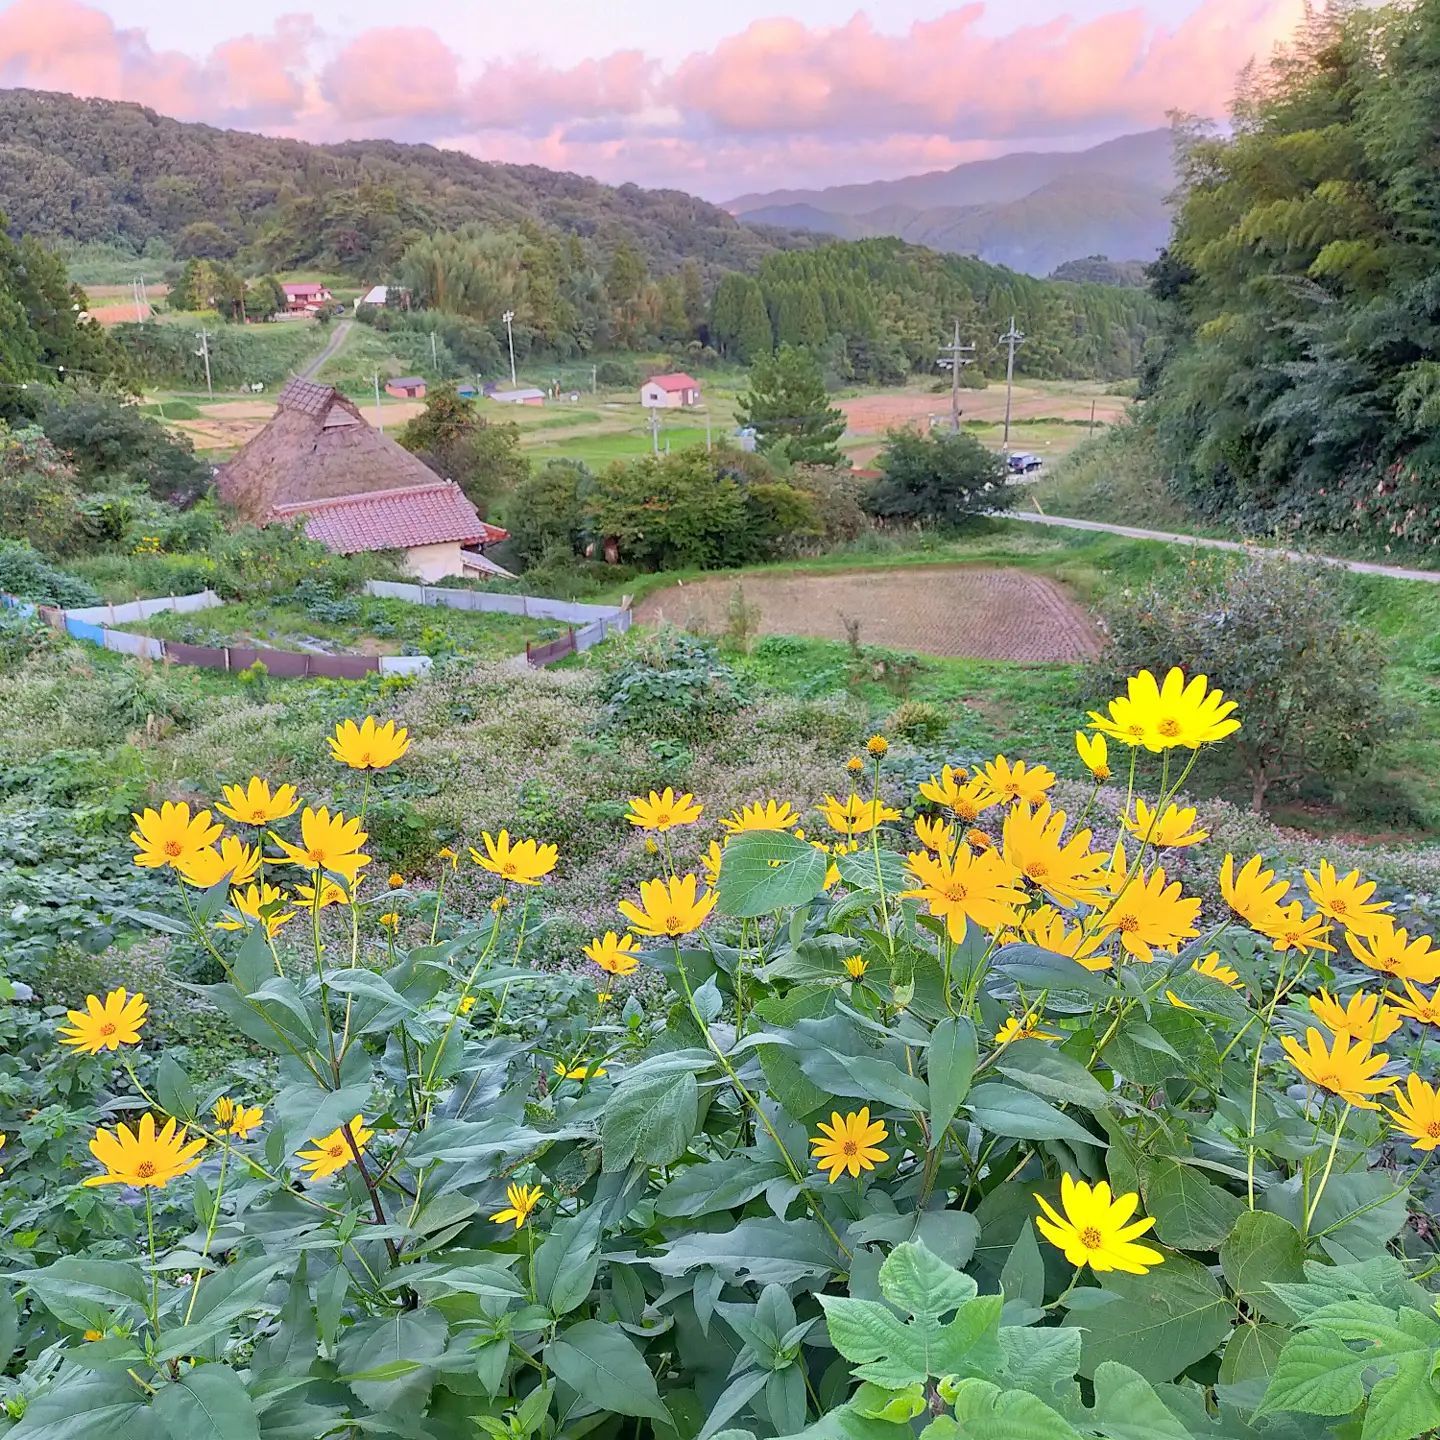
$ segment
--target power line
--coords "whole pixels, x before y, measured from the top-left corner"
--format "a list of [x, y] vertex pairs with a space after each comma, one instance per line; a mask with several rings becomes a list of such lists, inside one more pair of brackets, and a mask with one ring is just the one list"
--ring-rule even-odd
[[962, 345], [960, 339], [960, 323], [957, 317], [954, 324], [954, 336], [951, 345], [940, 347], [939, 367], [951, 369], [951, 408], [952, 428], [957, 434], [960, 428], [959, 381], [962, 367], [975, 363], [974, 356], [975, 347], [973, 343]]
[[1008, 453], [1011, 421], [1011, 410], [1015, 348], [1024, 341], [1025, 337], [1016, 327], [1014, 314], [1012, 314], [1008, 330], [999, 337], [1000, 343], [1007, 344], [1006, 397], [1002, 450]]

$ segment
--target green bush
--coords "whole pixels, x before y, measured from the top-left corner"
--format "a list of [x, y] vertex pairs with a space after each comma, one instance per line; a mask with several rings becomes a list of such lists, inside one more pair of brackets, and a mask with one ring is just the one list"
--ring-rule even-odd
[[0, 538], [0, 591], [27, 601], [68, 608], [80, 608], [101, 604], [103, 597], [82, 579], [54, 566], [28, 544], [20, 540]]
[[644, 733], [701, 734], [740, 709], [747, 699], [736, 672], [717, 658], [713, 645], [684, 632], [668, 628], [633, 642], [622, 662], [602, 674], [600, 694], [614, 725]]
[[886, 733], [896, 736], [918, 746], [932, 745], [941, 740], [949, 729], [951, 717], [942, 707], [928, 702], [911, 700], [903, 703], [890, 715], [883, 727]]
[[883, 520], [950, 530], [986, 512], [1005, 509], [1014, 504], [1018, 489], [1011, 482], [1003, 459], [967, 432], [933, 431], [927, 435], [905, 427], [887, 431], [886, 445], [877, 462], [882, 473], [861, 501], [869, 514]]

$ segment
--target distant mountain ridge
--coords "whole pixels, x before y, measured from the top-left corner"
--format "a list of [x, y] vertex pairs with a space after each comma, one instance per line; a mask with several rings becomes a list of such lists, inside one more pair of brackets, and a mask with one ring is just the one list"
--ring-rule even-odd
[[968, 254], [1027, 273], [1044, 276], [1068, 260], [1099, 253], [1120, 260], [1150, 260], [1166, 241], [1171, 223], [1165, 199], [1175, 184], [1171, 133], [1159, 129], [1115, 139], [1083, 151], [1022, 153], [904, 178], [816, 190], [786, 190], [740, 196], [724, 207], [748, 223], [812, 231], [847, 239], [891, 235], [942, 251]]

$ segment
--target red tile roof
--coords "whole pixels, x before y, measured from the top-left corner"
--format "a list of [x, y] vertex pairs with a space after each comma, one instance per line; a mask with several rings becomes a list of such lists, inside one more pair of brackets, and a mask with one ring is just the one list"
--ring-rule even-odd
[[657, 385], [668, 392], [700, 388], [699, 382], [689, 375], [683, 372], [677, 372], [653, 376], [646, 383]]
[[340, 554], [414, 547], [449, 542], [484, 545], [508, 538], [508, 532], [481, 520], [473, 505], [454, 482], [441, 480], [431, 485], [420, 485], [273, 507], [270, 518], [277, 520], [305, 517], [306, 534]]
[[305, 298], [316, 297], [329, 294], [328, 288], [320, 284], [310, 283], [283, 283], [282, 289], [288, 298]]

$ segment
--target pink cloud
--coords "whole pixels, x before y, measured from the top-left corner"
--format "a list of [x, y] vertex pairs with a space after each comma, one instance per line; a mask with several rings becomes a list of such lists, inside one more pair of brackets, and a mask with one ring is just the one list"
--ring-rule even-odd
[[345, 47], [321, 75], [321, 90], [342, 122], [406, 117], [452, 115], [460, 99], [459, 59], [432, 29], [417, 26], [372, 29], [361, 33]]

